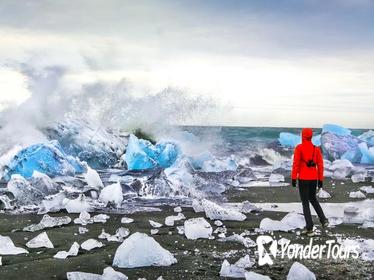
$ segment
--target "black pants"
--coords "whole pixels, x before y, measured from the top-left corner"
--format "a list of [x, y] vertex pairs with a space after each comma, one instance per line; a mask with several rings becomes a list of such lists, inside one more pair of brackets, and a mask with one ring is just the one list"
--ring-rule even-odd
[[310, 202], [314, 208], [322, 224], [324, 222], [327, 220], [319, 203], [317, 200], [316, 195], [317, 181], [315, 180], [299, 180], [299, 192], [302, 203], [303, 209], [303, 213], [305, 218], [306, 224], [306, 229], [308, 230], [312, 230], [313, 228], [313, 224], [309, 203]]

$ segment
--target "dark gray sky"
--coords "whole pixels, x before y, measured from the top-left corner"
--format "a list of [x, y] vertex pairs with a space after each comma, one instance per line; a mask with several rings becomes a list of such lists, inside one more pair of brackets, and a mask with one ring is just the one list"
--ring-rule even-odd
[[[125, 78], [131, 82], [140, 96], [170, 86], [181, 88], [193, 94], [211, 97], [227, 108], [227, 113], [206, 123], [260, 126], [318, 126], [332, 122], [352, 127], [374, 127], [374, 0], [271, 0], [173, 1], [163, 0], [143, 1], [110, 0], [44, 1], [4, 1], [0, 2], [0, 65], [7, 65], [11, 62], [29, 63], [35, 67], [62, 65], [68, 69], [67, 81], [73, 85], [100, 80], [113, 81]], [[29, 94], [23, 87], [23, 75], [4, 66], [0, 68], [0, 102], [22, 102]]]

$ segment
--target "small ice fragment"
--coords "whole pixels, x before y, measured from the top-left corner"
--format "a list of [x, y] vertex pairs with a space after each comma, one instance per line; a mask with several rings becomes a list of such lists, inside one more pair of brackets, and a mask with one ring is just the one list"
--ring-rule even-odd
[[260, 229], [268, 231], [285, 231], [285, 232], [296, 229], [305, 227], [305, 220], [303, 216], [299, 214], [290, 212], [281, 221], [273, 220], [269, 218], [265, 218], [261, 220], [260, 225]]
[[214, 231], [214, 233], [218, 234], [222, 233], [226, 234], [227, 232], [227, 228], [225, 227], [217, 227]]
[[214, 221], [214, 224], [219, 227], [220, 227], [224, 224], [219, 220], [215, 220], [217, 221]]
[[124, 217], [121, 219], [121, 223], [128, 224], [134, 222], [134, 219], [126, 217]]
[[184, 227], [185, 235], [188, 239], [192, 239], [194, 240], [200, 238], [209, 238], [212, 234], [213, 231], [211, 226], [204, 218], [200, 217], [201, 218], [193, 218], [185, 221], [184, 223]]
[[353, 183], [365, 182], [366, 177], [365, 174], [362, 174], [358, 173], [360, 174], [355, 174], [351, 176], [351, 179]]
[[151, 231], [150, 231], [152, 235], [154, 235], [158, 233], [160, 231], [157, 229], [151, 229]]
[[103, 280], [127, 280], [128, 278], [127, 276], [120, 272], [116, 271], [111, 267], [108, 267], [103, 270], [102, 279]]
[[238, 260], [234, 265], [238, 267], [245, 268], [251, 268], [254, 264], [255, 266], [255, 261], [253, 259], [252, 260], [248, 254]]
[[317, 195], [318, 197], [324, 199], [331, 198], [331, 196], [328, 192], [323, 189], [320, 189], [320, 190]]
[[16, 247], [10, 237], [0, 235], [0, 255], [16, 255], [26, 253], [27, 255], [28, 251], [20, 247]]
[[126, 238], [130, 233], [129, 229], [122, 227], [121, 227], [116, 230], [115, 237], [117, 237], [120, 243], [121, 242], [122, 242], [124, 238]]
[[58, 251], [54, 256], [54, 258], [61, 259], [65, 259], [70, 256], [77, 256], [79, 251], [80, 245], [76, 242], [75, 241], [67, 253], [67, 251]]
[[221, 266], [220, 272], [220, 276], [222, 277], [235, 278], [244, 278], [244, 276], [246, 271], [245, 269], [241, 267], [237, 267], [236, 265], [232, 265], [226, 260], [224, 260]]
[[290, 227], [280, 221], [269, 219], [271, 218], [265, 218], [261, 220], [259, 228], [266, 231], [284, 231], [286, 232], [290, 230]]
[[219, 241], [228, 242], [235, 242], [243, 244], [246, 248], [256, 247], [257, 246], [256, 242], [251, 239], [252, 238], [241, 236], [243, 235], [234, 234], [228, 237], [224, 237], [219, 239]]
[[184, 235], [184, 226], [177, 226], [178, 235], [179, 234]]
[[97, 274], [90, 273], [84, 272], [72, 271], [74, 272], [66, 272], [67, 280], [102, 280], [102, 276]]
[[93, 218], [93, 222], [98, 223], [106, 223], [106, 222], [110, 217], [109, 215], [105, 214], [97, 214], [99, 215], [95, 215]]
[[100, 235], [97, 237], [100, 239], [107, 239], [111, 236], [108, 232], [107, 234], [103, 228], [102, 231]]
[[316, 280], [315, 274], [308, 269], [307, 267], [302, 264], [298, 262], [294, 262], [291, 267], [287, 276], [287, 280], [301, 280], [299, 279], [308, 280]]
[[126, 239], [124, 241], [116, 250], [113, 262], [113, 266], [124, 268], [129, 268], [151, 266], [169, 266], [177, 262], [176, 258], [167, 250], [161, 247], [161, 245], [153, 238], [143, 233], [136, 232]]
[[351, 198], [355, 198], [359, 199], [366, 198], [365, 194], [360, 191], [355, 191], [357, 192], [350, 192], [349, 197]]
[[366, 221], [362, 224], [361, 228], [367, 229], [368, 228], [374, 228], [374, 222], [372, 221]]
[[180, 220], [185, 219], [185, 217], [182, 213], [178, 213], [178, 215], [176, 216], [169, 216], [165, 218], [165, 225], [170, 226], [174, 226], [175, 221], [179, 221]]
[[90, 273], [82, 272], [76, 272], [78, 271], [72, 272], [67, 272], [66, 276], [68, 280], [128, 280], [128, 277], [122, 273], [115, 271], [112, 267], [108, 267], [103, 270], [103, 274], [102, 275]]
[[88, 232], [89, 230], [87, 228], [83, 227], [79, 227], [78, 230], [79, 234], [84, 234]]
[[104, 246], [104, 244], [94, 239], [89, 239], [87, 240], [81, 244], [81, 248], [85, 250], [89, 251], [95, 248], [99, 248]]
[[176, 207], [172, 210], [174, 210], [174, 212], [178, 213], [182, 212], [182, 208], [179, 206], [177, 207]]
[[152, 220], [149, 220], [150, 225], [155, 228], [159, 228], [163, 226], [162, 225], [161, 223], [158, 223]]
[[241, 204], [240, 208], [240, 212], [245, 213], [249, 213], [260, 212], [262, 209], [258, 207], [254, 204], [248, 201], [243, 201]]
[[54, 258], [59, 259], [66, 259], [69, 255], [67, 251], [58, 251], [54, 256]]
[[360, 188], [360, 190], [366, 192], [368, 194], [374, 194], [374, 190], [373, 186], [364, 186]]
[[74, 219], [74, 223], [77, 224], [86, 225], [90, 223], [93, 223], [93, 219], [92, 221], [90, 214], [86, 211], [82, 211], [79, 216], [78, 218]]
[[236, 210], [230, 209], [225, 208], [211, 201], [204, 199], [202, 203], [203, 208], [207, 217], [212, 220], [225, 220], [244, 221], [246, 218], [246, 216], [240, 212]]
[[117, 207], [120, 206], [123, 200], [122, 188], [119, 182], [118, 183], [112, 184], [107, 186], [102, 189], [98, 199], [106, 204], [107, 204], [110, 202], [115, 203]]
[[[252, 271], [248, 272], [246, 272], [245, 275], [245, 280], [271, 280], [271, 278], [267, 276], [257, 273], [256, 273]], [[301, 280], [300, 278], [299, 280]]]
[[55, 227], [68, 224], [71, 222], [71, 218], [67, 216], [57, 217], [52, 217], [47, 214], [45, 214], [42, 219], [38, 224], [33, 224], [24, 228], [23, 231], [28, 231], [33, 232], [47, 228]]
[[43, 248], [41, 247], [50, 248], [54, 248], [54, 247], [48, 236], [46, 232], [43, 232], [41, 233], [26, 243], [26, 246], [29, 248]]

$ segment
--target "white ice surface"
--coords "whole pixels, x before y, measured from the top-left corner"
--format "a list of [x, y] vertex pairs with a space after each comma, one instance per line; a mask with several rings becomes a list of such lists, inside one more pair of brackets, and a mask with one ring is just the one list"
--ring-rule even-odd
[[143, 233], [136, 232], [126, 239], [124, 241], [116, 250], [113, 262], [113, 266], [124, 268], [144, 267], [149, 266], [169, 266], [177, 262], [176, 258], [167, 250], [162, 247], [155, 239]]
[[294, 262], [291, 267], [287, 276], [287, 280], [316, 280], [315, 274], [308, 269], [307, 267], [302, 264], [298, 262]]
[[189, 219], [184, 222], [184, 232], [187, 239], [193, 239], [193, 240], [201, 238], [209, 238], [212, 234], [213, 230], [210, 224], [204, 218], [200, 217], [201, 218], [195, 218]]
[[27, 255], [28, 251], [20, 247], [16, 247], [10, 237], [0, 235], [0, 255], [16, 255], [26, 253]]
[[[357, 207], [357, 213], [361, 213], [365, 210], [369, 208], [374, 208], [374, 199], [366, 199], [366, 200], [350, 202], [340, 203], [319, 203], [324, 211], [325, 215], [328, 219], [329, 217], [344, 218], [344, 207], [348, 205], [352, 206]], [[301, 202], [292, 202], [288, 203], [255, 203], [256, 206], [261, 208], [265, 211], [288, 212], [294, 212], [302, 214], [302, 206]], [[310, 207], [312, 215], [316, 215], [315, 211], [314, 211], [313, 207]], [[272, 207], [272, 205], [277, 205], [277, 207]], [[236, 205], [231, 205], [234, 206]]]
[[107, 203], [112, 202], [116, 204], [118, 206], [122, 203], [123, 199], [122, 188], [120, 184], [121, 183], [117, 183], [106, 186], [102, 189], [99, 198], [99, 200], [107, 204]]
[[[252, 272], [246, 272], [245, 275], [245, 280], [271, 280], [271, 278], [267, 276], [257, 273], [250, 271]], [[303, 280], [301, 279], [300, 279], [298, 280]]]
[[93, 169], [87, 165], [86, 164], [87, 172], [84, 174], [83, 175], [88, 186], [96, 188], [103, 188], [104, 186], [100, 177], [96, 170]]
[[104, 246], [104, 244], [94, 239], [89, 239], [85, 241], [81, 244], [81, 248], [87, 251], [89, 251], [95, 248], [100, 248]]
[[247, 217], [242, 213], [236, 210], [225, 208], [211, 201], [205, 199], [203, 200], [202, 201], [202, 205], [206, 215], [209, 219], [214, 220], [225, 220], [240, 221], [244, 221]]
[[43, 232], [41, 233], [26, 243], [26, 246], [29, 248], [43, 248], [41, 247], [50, 248], [54, 248], [54, 247], [48, 236], [46, 232]]

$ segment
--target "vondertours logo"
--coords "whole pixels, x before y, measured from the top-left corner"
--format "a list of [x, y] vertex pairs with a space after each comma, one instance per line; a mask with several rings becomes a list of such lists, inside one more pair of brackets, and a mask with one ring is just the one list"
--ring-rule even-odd
[[258, 264], [262, 266], [267, 264], [271, 266], [276, 258], [301, 259], [319, 259], [323, 258], [342, 259], [354, 258], [356, 259], [359, 257], [358, 246], [344, 246], [338, 243], [334, 240], [328, 240], [323, 244], [313, 244], [314, 241], [312, 237], [307, 245], [299, 244], [291, 244], [289, 240], [281, 239], [278, 241], [270, 236], [264, 235], [258, 237], [256, 241], [258, 249], [258, 253], [259, 257]]

